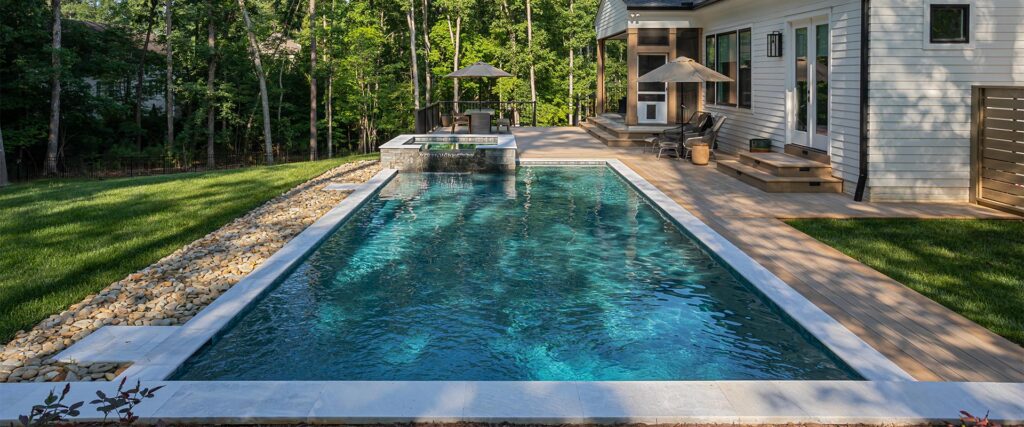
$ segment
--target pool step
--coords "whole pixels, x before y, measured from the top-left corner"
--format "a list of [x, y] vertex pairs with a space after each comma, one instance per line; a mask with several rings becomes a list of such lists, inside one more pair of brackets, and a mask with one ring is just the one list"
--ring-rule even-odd
[[757, 167], [746, 164], [736, 160], [719, 160], [716, 167], [721, 171], [763, 191], [771, 193], [835, 193], [842, 192], [843, 180], [833, 177], [807, 176], [777, 176]]

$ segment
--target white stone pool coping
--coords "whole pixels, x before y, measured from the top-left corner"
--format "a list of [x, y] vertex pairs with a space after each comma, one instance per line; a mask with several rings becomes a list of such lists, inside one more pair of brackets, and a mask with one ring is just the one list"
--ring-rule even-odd
[[[145, 386], [165, 385], [156, 398], [137, 407], [142, 422], [203, 423], [293, 423], [498, 422], [545, 424], [580, 423], [636, 423], [659, 424], [696, 423], [751, 424], [773, 423], [906, 424], [955, 420], [963, 409], [980, 415], [990, 410], [993, 419], [1006, 424], [1024, 423], [1024, 384], [916, 382], [895, 365], [618, 160], [570, 159], [519, 160], [522, 165], [608, 165], [672, 219], [760, 290], [869, 381], [478, 382], [354, 381], [298, 382], [164, 381], [173, 371], [283, 275], [289, 273], [314, 248], [398, 174], [395, 170], [383, 170], [282, 248], [267, 261], [183, 326], [111, 330], [108, 337], [90, 345], [101, 354], [106, 342], [130, 339], [145, 341], [148, 350], [122, 356], [135, 362], [122, 376], [143, 381]], [[0, 384], [0, 425], [15, 421], [57, 385], [50, 383]], [[111, 393], [115, 383], [75, 383], [69, 402], [93, 400], [96, 389]], [[101, 414], [85, 410], [80, 421], [97, 421]], [[148, 341], [147, 331], [167, 337], [155, 345]], [[79, 357], [90, 357], [85, 349], [72, 347]]]
[[450, 135], [442, 134], [422, 134], [418, 135], [408, 134], [403, 134], [392, 139], [379, 147], [382, 149], [403, 149], [420, 150], [423, 144], [408, 143], [416, 138], [468, 139], [479, 139], [483, 138], [496, 140], [496, 144], [487, 145], [483, 144], [475, 144], [477, 149], [516, 149], [517, 147], [515, 135], [509, 134], [454, 134]]

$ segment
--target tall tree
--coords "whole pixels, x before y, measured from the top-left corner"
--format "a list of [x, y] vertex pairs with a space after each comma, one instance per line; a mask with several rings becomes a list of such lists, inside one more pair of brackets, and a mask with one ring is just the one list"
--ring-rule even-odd
[[154, 26], [157, 7], [159, 3], [158, 0], [150, 0], [150, 5], [148, 13], [146, 17], [147, 25], [142, 48], [138, 53], [139, 57], [139, 63], [137, 69], [134, 112], [136, 131], [135, 143], [138, 151], [142, 150], [143, 127], [142, 120], [142, 111], [143, 91], [145, 75], [145, 62], [151, 40], [152, 32]]
[[52, 26], [51, 77], [51, 92], [49, 126], [45, 164], [45, 174], [54, 176], [57, 172], [57, 165], [59, 145], [61, 90], [61, 72], [62, 66], [61, 59], [62, 33], [61, 0], [52, 0], [51, 4], [53, 16]]
[[317, 62], [316, 31], [317, 26], [316, 17], [316, 0], [309, 0], [308, 5], [310, 40], [310, 85], [309, 89], [310, 93], [309, 144], [309, 161], [317, 160], [317, 106], [318, 102], [317, 97], [317, 74], [316, 70]]
[[331, 7], [329, 15], [331, 19], [324, 19], [324, 25], [327, 30], [327, 47], [325, 51], [326, 60], [328, 64], [327, 93], [327, 98], [325, 101], [327, 129], [327, 158], [333, 158], [333, 150], [334, 142], [333, 138], [334, 124], [333, 108], [334, 92], [334, 74], [335, 70], [334, 65], [334, 56], [331, 48], [334, 42], [333, 35], [333, 29], [335, 24], [336, 0], [332, 0]]
[[430, 6], [429, 0], [422, 0], [422, 21], [424, 52], [424, 59], [425, 65], [424, 69], [425, 85], [425, 102], [427, 105], [431, 104], [432, 80], [431, 74], [430, 59], [431, 49], [430, 42], [429, 19], [429, 15], [428, 14]]
[[414, 0], [409, 0], [408, 4], [408, 8], [406, 12], [406, 19], [409, 31], [409, 48], [411, 57], [410, 66], [410, 76], [414, 90], [413, 94], [414, 108], [420, 110], [420, 94], [416, 40], [415, 5]]
[[259, 47], [255, 35], [252, 23], [245, 4], [245, 0], [238, 0], [238, 4], [245, 24], [250, 53], [258, 79], [261, 100], [263, 119], [263, 127], [265, 150], [265, 159], [267, 165], [272, 165], [274, 162], [272, 136], [271, 136], [269, 103], [267, 91], [266, 78], [262, 64]]
[[214, 0], [207, 0], [207, 38], [208, 56], [207, 79], [206, 93], [207, 109], [207, 129], [206, 133], [207, 141], [206, 149], [207, 159], [207, 167], [214, 168], [216, 164], [215, 159], [215, 126], [216, 122], [215, 99], [215, 80], [217, 64], [216, 37], [214, 6]]
[[0, 126], [0, 187], [3, 187], [9, 185], [8, 174], [7, 170], [5, 152], [3, 139], [2, 126]]
[[[571, 25], [569, 25], [569, 34], [566, 41], [566, 45], [568, 49], [568, 94], [570, 106], [570, 110], [568, 124], [573, 126], [576, 113], [575, 109], [576, 103], [574, 97], [575, 59], [575, 50], [573, 33], [573, 29]], [[569, 16], [574, 18], [575, 12], [574, 8], [575, 4], [574, 0], [569, 0]]]
[[526, 0], [527, 38], [529, 62], [530, 85], [531, 101], [536, 103], [537, 99], [535, 64], [535, 57], [533, 41], [533, 24], [532, 15], [531, 0]]
[[166, 39], [165, 43], [166, 57], [166, 83], [165, 106], [167, 128], [165, 154], [169, 155], [172, 151], [175, 138], [174, 135], [174, 91], [173, 60], [172, 37], [172, 0], [165, 0], [165, 33]]
[[[447, 12], [446, 20], [451, 43], [453, 47], [453, 72], [459, 70], [459, 65], [461, 53], [461, 47], [462, 15], [463, 11], [461, 5], [457, 2], [452, 2], [455, 4], [449, 5]], [[453, 99], [456, 110], [458, 108], [458, 103], [460, 99], [459, 92], [459, 78], [453, 79]], [[452, 21], [454, 13], [455, 24], [453, 28]]]

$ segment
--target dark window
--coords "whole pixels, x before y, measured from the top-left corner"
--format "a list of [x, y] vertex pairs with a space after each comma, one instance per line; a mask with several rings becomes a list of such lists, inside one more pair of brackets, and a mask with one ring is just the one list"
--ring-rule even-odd
[[739, 31], [739, 74], [738, 78], [739, 92], [739, 107], [752, 108], [752, 48], [751, 44], [752, 38], [751, 30], [748, 29]]
[[[705, 48], [705, 66], [712, 69], [716, 69], [716, 57], [715, 42], [716, 38], [713, 36], [707, 36]], [[716, 100], [715, 96], [716, 92], [716, 84], [711, 82], [707, 82], [705, 91], [707, 104], [715, 104]]]
[[752, 34], [750, 29], [736, 31], [707, 36], [705, 47], [705, 65], [734, 80], [734, 82], [706, 83], [706, 103], [747, 108], [752, 108]]
[[[638, 55], [638, 76], [642, 76], [666, 64], [666, 56], [661, 54], [655, 55]], [[666, 83], [654, 82], [642, 82], [638, 84], [638, 92], [666, 92]]]
[[638, 34], [638, 45], [647, 46], [668, 46], [669, 42], [668, 29], [639, 29]]
[[966, 44], [970, 42], [969, 27], [970, 29], [970, 5], [964, 4], [953, 5], [941, 4], [931, 5], [930, 14], [930, 43]]

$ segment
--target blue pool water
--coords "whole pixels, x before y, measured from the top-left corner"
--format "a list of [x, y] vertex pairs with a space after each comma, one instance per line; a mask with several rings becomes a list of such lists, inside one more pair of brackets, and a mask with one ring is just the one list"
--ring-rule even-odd
[[218, 337], [190, 359], [174, 376], [179, 380], [730, 380], [753, 379], [859, 379], [854, 372], [693, 242], [608, 167], [526, 167], [511, 175], [401, 174], [332, 235], [308, 259]]

